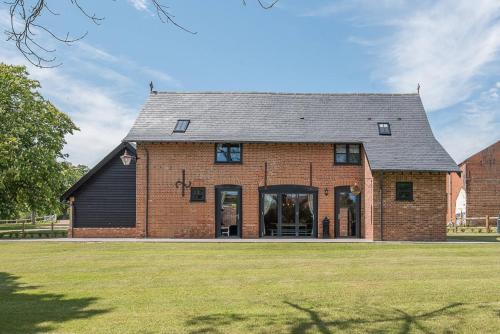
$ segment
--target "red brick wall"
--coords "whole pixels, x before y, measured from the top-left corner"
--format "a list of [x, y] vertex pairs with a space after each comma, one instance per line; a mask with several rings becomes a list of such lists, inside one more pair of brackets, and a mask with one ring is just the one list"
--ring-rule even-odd
[[[73, 237], [145, 237], [146, 187], [146, 163], [149, 158], [149, 208], [148, 237], [211, 238], [215, 237], [215, 185], [233, 184], [242, 186], [243, 238], [259, 238], [259, 187], [264, 185], [265, 162], [267, 162], [267, 185], [291, 184], [310, 185], [310, 163], [312, 163], [312, 185], [318, 188], [318, 237], [322, 236], [322, 219], [326, 216], [330, 218], [330, 236], [333, 236], [334, 214], [334, 187], [358, 184], [362, 187], [361, 220], [362, 238], [381, 240], [380, 209], [380, 192], [381, 172], [371, 172], [364, 152], [361, 166], [341, 166], [333, 164], [333, 147], [329, 144], [245, 144], [243, 150], [243, 164], [233, 165], [214, 164], [214, 144], [198, 143], [172, 143], [152, 144], [138, 144], [137, 183], [137, 215], [136, 228], [89, 228], [69, 229]], [[384, 173], [383, 187], [384, 205], [383, 240], [446, 240], [447, 191], [446, 174], [414, 173]], [[186, 179], [194, 186], [206, 186], [206, 202], [190, 202], [189, 189], [183, 198], [180, 189], [175, 187], [175, 182], [181, 179], [182, 168], [186, 170]], [[396, 181], [410, 181], [414, 183], [414, 202], [399, 202], [395, 200], [395, 185]]]
[[[446, 173], [384, 173], [382, 178], [381, 173], [377, 171], [374, 175], [373, 190], [373, 237], [376, 241], [381, 239], [380, 208], [380, 185], [383, 178], [383, 240], [408, 240], [441, 241], [446, 240], [446, 212], [447, 204], [446, 181]], [[413, 201], [396, 201], [396, 184], [399, 180], [413, 182]]]
[[72, 228], [71, 231], [68, 231], [68, 236], [75, 238], [118, 238], [141, 237], [141, 231], [136, 228]]
[[[243, 164], [234, 164], [230, 165], [214, 164], [214, 143], [140, 143], [137, 149], [138, 159], [137, 170], [137, 226], [143, 229], [145, 220], [146, 147], [149, 153], [150, 170], [149, 211], [148, 237], [212, 238], [215, 236], [215, 185], [233, 184], [242, 186], [242, 213], [243, 219], [242, 230], [244, 238], [259, 238], [259, 197], [258, 188], [264, 185], [265, 163], [267, 161], [267, 185], [291, 184], [310, 185], [309, 166], [312, 162], [313, 170], [312, 185], [318, 188], [318, 237], [322, 236], [322, 220], [327, 215], [330, 219], [330, 235], [333, 236], [334, 211], [334, 187], [358, 183], [363, 189], [365, 173], [364, 166], [334, 166], [333, 161], [333, 146], [329, 144], [243, 144]], [[206, 187], [206, 203], [191, 203], [187, 189], [185, 197], [181, 197], [181, 189], [175, 188], [175, 182], [181, 179], [182, 168], [186, 170], [186, 180], [191, 181], [191, 185]], [[364, 212], [360, 220], [364, 222]], [[329, 190], [325, 196], [325, 188]]]
[[[464, 187], [466, 191], [467, 201], [467, 217], [472, 217], [497, 216], [500, 210], [500, 141], [474, 155], [461, 164], [462, 175], [459, 177], [454, 173], [447, 177], [447, 186], [449, 194], [447, 221], [454, 218], [455, 210], [456, 200], [461, 188]], [[484, 221], [475, 221], [475, 223], [484, 226]], [[494, 224], [492, 219], [489, 224]]]
[[497, 216], [500, 210], [500, 141], [466, 160], [466, 171], [465, 176], [467, 203], [466, 213], [467, 217], [483, 217], [487, 215], [492, 216]]

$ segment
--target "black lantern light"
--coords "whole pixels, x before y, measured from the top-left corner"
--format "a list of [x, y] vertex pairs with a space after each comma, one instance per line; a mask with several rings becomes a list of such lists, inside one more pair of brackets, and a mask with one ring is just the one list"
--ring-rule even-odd
[[123, 165], [127, 166], [131, 163], [133, 156], [129, 154], [127, 150], [125, 149], [124, 153], [120, 158], [123, 164]]

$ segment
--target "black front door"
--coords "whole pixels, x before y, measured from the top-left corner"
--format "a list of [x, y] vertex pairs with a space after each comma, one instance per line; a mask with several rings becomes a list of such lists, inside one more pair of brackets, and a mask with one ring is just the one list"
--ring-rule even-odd
[[334, 237], [347, 237], [360, 238], [361, 236], [360, 226], [361, 214], [361, 195], [353, 195], [350, 189], [350, 186], [341, 186], [339, 187], [335, 187], [335, 220]]
[[215, 186], [215, 199], [216, 205], [215, 209], [216, 217], [216, 238], [241, 237], [242, 236], [241, 227], [242, 223], [241, 208], [242, 208], [241, 201], [241, 187], [232, 185]]
[[317, 189], [312, 187], [288, 185], [290, 186], [274, 186], [262, 187], [260, 190], [261, 225], [260, 232], [261, 237], [316, 237], [317, 225]]

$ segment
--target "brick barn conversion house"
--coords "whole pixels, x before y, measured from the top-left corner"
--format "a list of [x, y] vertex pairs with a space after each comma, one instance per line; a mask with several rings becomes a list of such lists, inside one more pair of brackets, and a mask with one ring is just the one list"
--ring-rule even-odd
[[[257, 238], [362, 238], [370, 240], [446, 240], [447, 174], [461, 171], [433, 135], [419, 94], [304, 94], [282, 93], [225, 93], [211, 92], [189, 93], [152, 92], [124, 142], [136, 143], [136, 148], [124, 143], [118, 147], [62, 197], [71, 201], [72, 209], [70, 235], [78, 237]], [[131, 163], [124, 166], [120, 158]]]
[[[500, 140], [476, 153], [463, 161], [459, 166], [461, 170], [461, 174], [450, 174], [448, 177], [448, 190], [450, 198], [448, 205], [448, 222], [454, 222], [457, 218], [460, 223], [462, 218], [467, 218], [496, 217], [500, 212]], [[484, 220], [478, 219], [467, 224], [485, 226]], [[489, 223], [493, 226], [497, 223], [492, 218]]]

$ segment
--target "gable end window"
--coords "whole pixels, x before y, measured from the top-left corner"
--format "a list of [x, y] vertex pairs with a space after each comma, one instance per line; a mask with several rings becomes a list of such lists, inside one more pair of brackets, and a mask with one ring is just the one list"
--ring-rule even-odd
[[334, 156], [334, 160], [335, 164], [342, 164], [361, 165], [361, 156], [360, 152], [361, 152], [360, 144], [335, 144], [334, 149], [335, 151]]
[[413, 183], [411, 182], [396, 182], [396, 200], [399, 201], [413, 201]]
[[186, 132], [187, 129], [189, 125], [190, 121], [191, 120], [177, 120], [177, 122], [173, 132], [182, 133]]
[[236, 143], [217, 143], [215, 149], [215, 163], [242, 163], [242, 144]]
[[206, 188], [204, 187], [191, 187], [191, 191], [190, 200], [192, 202], [204, 202], [206, 201], [205, 196], [206, 192]]
[[378, 123], [379, 136], [380, 135], [389, 135], [390, 137], [391, 133], [390, 124], [388, 123]]

